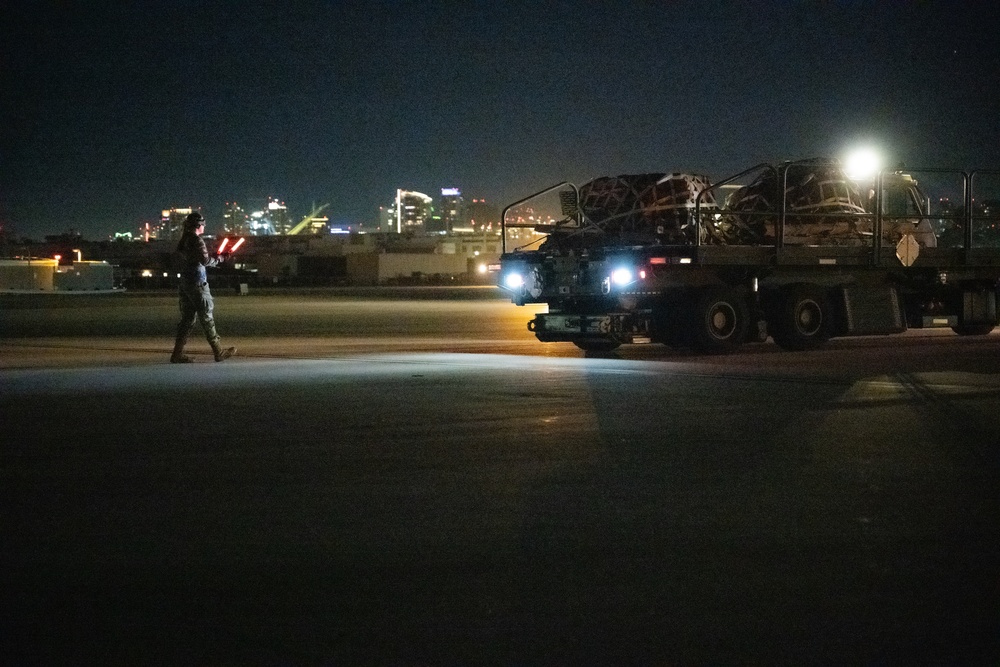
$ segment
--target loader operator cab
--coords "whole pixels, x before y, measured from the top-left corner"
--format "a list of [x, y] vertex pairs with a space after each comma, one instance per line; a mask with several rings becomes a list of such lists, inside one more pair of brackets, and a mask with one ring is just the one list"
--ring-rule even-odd
[[894, 217], [918, 217], [927, 214], [925, 198], [914, 179], [909, 174], [893, 173], [882, 176], [883, 188], [882, 215]]
[[[897, 172], [883, 174], [878, 177], [881, 183], [881, 208], [883, 240], [895, 242], [904, 234], [911, 234], [922, 247], [930, 248], [937, 247], [937, 238], [929, 217], [929, 203], [915, 179], [909, 174]], [[875, 183], [869, 190], [867, 207], [872, 213], [877, 209]]]

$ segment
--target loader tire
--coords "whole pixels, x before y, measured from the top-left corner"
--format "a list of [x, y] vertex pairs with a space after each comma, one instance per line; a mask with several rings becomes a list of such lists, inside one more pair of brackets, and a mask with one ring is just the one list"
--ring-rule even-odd
[[690, 329], [690, 346], [700, 352], [712, 354], [729, 353], [746, 341], [750, 318], [750, 311], [745, 297], [739, 290], [731, 288], [706, 288], [696, 295], [692, 303], [689, 319]]
[[618, 341], [603, 339], [581, 339], [573, 341], [574, 345], [587, 352], [592, 352], [599, 353], [610, 352], [616, 349], [621, 345]]
[[830, 301], [825, 291], [818, 286], [804, 284], [787, 287], [780, 291], [768, 314], [769, 329], [774, 340], [781, 348], [797, 351], [815, 349], [827, 342], [831, 335], [832, 325]]
[[987, 335], [992, 332], [996, 325], [988, 324], [964, 324], [952, 327], [952, 329], [956, 334], [964, 336], [978, 336]]

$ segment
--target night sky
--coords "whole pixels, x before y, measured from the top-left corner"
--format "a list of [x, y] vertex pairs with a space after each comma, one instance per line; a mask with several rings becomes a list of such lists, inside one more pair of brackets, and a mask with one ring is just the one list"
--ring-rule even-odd
[[699, 2], [639, 1], [371, 2], [88, 2], [6, 1], [0, 20], [0, 223], [16, 235], [36, 238], [73, 229], [94, 240], [153, 221], [169, 206], [201, 206], [211, 221], [220, 219], [224, 202], [235, 200], [250, 210], [272, 196], [285, 201], [296, 219], [315, 203], [331, 203], [327, 212], [336, 223], [375, 222], [377, 206], [389, 204], [398, 186], [437, 196], [442, 187], [459, 187], [467, 198], [485, 198], [499, 206], [561, 180], [582, 182], [598, 175], [655, 171], [694, 171], [717, 180], [760, 162], [843, 154], [855, 145], [874, 144], [892, 161], [917, 166], [1000, 168], [1000, 23], [994, 2]]

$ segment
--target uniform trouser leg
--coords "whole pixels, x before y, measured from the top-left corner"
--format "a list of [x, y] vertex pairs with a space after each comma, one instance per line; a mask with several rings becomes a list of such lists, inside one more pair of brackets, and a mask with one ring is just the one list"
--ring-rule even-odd
[[214, 351], [219, 346], [220, 338], [217, 332], [213, 314], [214, 308], [214, 301], [207, 284], [200, 287], [196, 293], [191, 295], [196, 306], [196, 315], [202, 326], [206, 339]]
[[183, 288], [179, 293], [179, 307], [181, 315], [176, 330], [174, 349], [172, 355], [172, 359], [178, 359], [183, 356], [183, 350], [197, 317], [197, 309], [190, 296]]
[[216, 361], [222, 361], [231, 357], [236, 351], [235, 347], [223, 349], [215, 326], [213, 313], [214, 309], [214, 301], [207, 284], [201, 286], [197, 301], [197, 316], [201, 323], [207, 340], [212, 349]]

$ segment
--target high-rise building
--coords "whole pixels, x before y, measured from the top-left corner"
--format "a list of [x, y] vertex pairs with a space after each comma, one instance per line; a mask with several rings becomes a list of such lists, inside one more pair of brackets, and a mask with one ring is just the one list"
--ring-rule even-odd
[[377, 231], [385, 233], [391, 232], [395, 232], [396, 228], [396, 221], [395, 208], [394, 204], [389, 206], [380, 206], [378, 210], [378, 216]]
[[427, 227], [426, 231], [434, 233], [450, 233], [455, 227], [461, 227], [464, 213], [464, 202], [460, 190], [456, 188], [442, 188], [439, 202], [434, 211], [432, 218]]
[[247, 219], [248, 233], [254, 236], [272, 236], [276, 234], [275, 228], [273, 222], [264, 210], [260, 210], [251, 212]]
[[426, 230], [426, 225], [432, 214], [432, 198], [420, 192], [398, 189], [393, 207], [395, 219], [393, 232], [400, 233], [408, 231], [413, 232], [422, 232]]
[[441, 234], [445, 233], [446, 226], [442, 219], [440, 211], [432, 207], [431, 214], [425, 224], [424, 231], [429, 234]]
[[272, 223], [276, 234], [286, 234], [292, 229], [294, 225], [287, 208], [285, 204], [273, 198], [269, 198], [267, 209], [267, 216]]
[[248, 216], [239, 204], [235, 202], [226, 202], [223, 215], [223, 229], [226, 234], [237, 235], [246, 235], [248, 232]]

